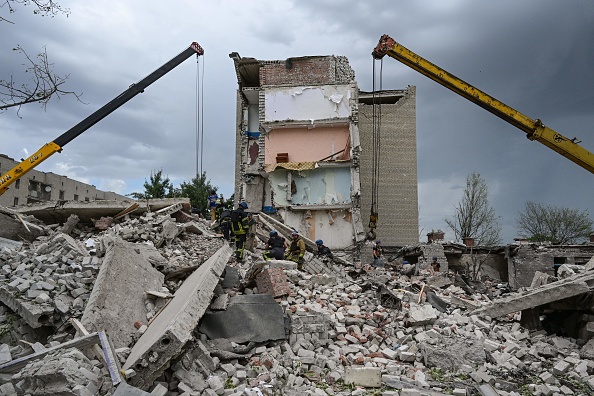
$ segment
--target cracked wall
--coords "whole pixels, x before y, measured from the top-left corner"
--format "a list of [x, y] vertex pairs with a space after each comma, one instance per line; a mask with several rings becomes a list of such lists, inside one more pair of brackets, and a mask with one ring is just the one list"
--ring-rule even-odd
[[[368, 141], [369, 114], [364, 110], [360, 112], [359, 90], [347, 58], [339, 56], [318, 56], [266, 61], [240, 57], [236, 52], [229, 56], [234, 60], [239, 87], [238, 92], [235, 201], [245, 200], [253, 211], [262, 211], [272, 214], [311, 239], [323, 239], [330, 248], [344, 248], [359, 244], [364, 241], [369, 209], [367, 205], [369, 179], [372, 173], [366, 160], [371, 154], [371, 146]], [[398, 192], [397, 213], [401, 220], [396, 231], [400, 241], [407, 241], [418, 234], [418, 218], [410, 218], [417, 206], [415, 129], [414, 124], [414, 88], [411, 89], [412, 105], [401, 106], [407, 118], [386, 119], [387, 122], [405, 122], [398, 137], [401, 143], [412, 136], [412, 154], [404, 155], [399, 164], [412, 160], [396, 177], [385, 178], [407, 188], [406, 194]], [[361, 140], [359, 123], [361, 114], [365, 117], [363, 131], [365, 135]], [[393, 194], [389, 184], [380, 194]], [[408, 141], [399, 150], [408, 150], [411, 146]], [[414, 179], [414, 189], [409, 182]], [[407, 182], [402, 184], [402, 175]], [[394, 212], [391, 206], [386, 209]]]

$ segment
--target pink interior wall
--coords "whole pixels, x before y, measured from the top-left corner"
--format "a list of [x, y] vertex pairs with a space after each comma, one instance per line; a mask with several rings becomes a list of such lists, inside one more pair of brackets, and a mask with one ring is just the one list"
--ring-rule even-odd
[[279, 153], [289, 153], [289, 162], [299, 162], [318, 161], [328, 156], [346, 148], [345, 152], [342, 153], [334, 159], [350, 160], [350, 146], [347, 146], [349, 139], [349, 130], [347, 125], [342, 127], [318, 127], [310, 129], [301, 128], [272, 130], [269, 134], [265, 141], [265, 164], [272, 164], [276, 163], [276, 155]]

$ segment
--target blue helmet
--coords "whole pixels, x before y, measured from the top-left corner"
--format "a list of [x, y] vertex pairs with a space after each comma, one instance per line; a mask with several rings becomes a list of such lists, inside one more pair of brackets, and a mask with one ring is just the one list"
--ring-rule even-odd
[[279, 234], [278, 233], [278, 232], [274, 230], [272, 230], [269, 232], [269, 236], [272, 237]]
[[323, 245], [323, 240], [319, 239], [315, 241], [315, 244], [318, 245]]
[[246, 202], [242, 202], [238, 205], [244, 209], [248, 209], [248, 206]]

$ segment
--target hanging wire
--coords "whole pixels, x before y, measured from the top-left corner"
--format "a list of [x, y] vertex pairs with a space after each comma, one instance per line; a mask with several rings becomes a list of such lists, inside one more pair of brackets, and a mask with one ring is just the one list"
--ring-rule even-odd
[[380, 166], [380, 162], [381, 122], [381, 100], [382, 82], [383, 60], [380, 60], [379, 93], [377, 93], [376, 74], [376, 60], [373, 58], [373, 77], [372, 100], [372, 169], [372, 198], [371, 213], [377, 213], [379, 202], [379, 188]]
[[205, 61], [202, 55], [202, 74], [200, 82], [200, 87], [201, 105], [200, 110], [201, 118], [200, 149], [200, 178], [203, 172], [204, 144], [204, 83]]
[[196, 175], [201, 178], [203, 171], [203, 163], [204, 141], [204, 67], [204, 58], [202, 61], [202, 72], [200, 69], [200, 57], [197, 57], [196, 80], [196, 85], [195, 89], [196, 93], [196, 137]]
[[199, 56], [197, 60], [195, 84], [195, 100], [196, 104], [195, 123], [195, 129], [196, 167], [196, 175], [198, 178], [201, 174], [201, 159], [200, 152], [201, 148], [200, 135], [200, 131], [199, 127], [200, 123], [200, 114], [199, 110], [200, 106], [199, 85], [200, 73]]

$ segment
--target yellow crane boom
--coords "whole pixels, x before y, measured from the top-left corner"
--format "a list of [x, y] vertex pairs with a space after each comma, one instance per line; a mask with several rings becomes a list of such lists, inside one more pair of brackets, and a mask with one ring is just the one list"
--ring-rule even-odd
[[198, 43], [193, 42], [190, 46], [137, 83], [131, 85], [124, 91], [109, 102], [51, 142], [47, 143], [33, 154], [22, 161], [3, 175], [0, 175], [0, 195], [5, 193], [10, 185], [15, 182], [41, 163], [57, 152], [61, 152], [64, 146], [140, 93], [146, 88], [194, 54], [198, 56], [205, 54], [203, 49]]
[[534, 120], [455, 76], [425, 59], [412, 51], [403, 46], [387, 35], [383, 35], [371, 55], [376, 59], [380, 59], [387, 55], [397, 60], [474, 103], [525, 132], [528, 139], [536, 140], [594, 174], [594, 154], [579, 145], [576, 138], [570, 139], [546, 126], [538, 119]]

